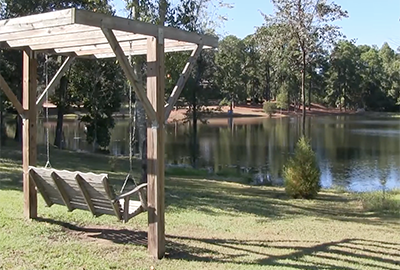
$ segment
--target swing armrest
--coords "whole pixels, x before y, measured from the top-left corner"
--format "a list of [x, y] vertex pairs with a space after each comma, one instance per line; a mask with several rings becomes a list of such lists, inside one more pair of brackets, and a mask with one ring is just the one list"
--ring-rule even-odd
[[120, 195], [115, 198], [115, 201], [120, 201], [118, 200], [123, 199], [139, 192], [143, 189], [147, 187], [147, 183], [142, 183], [144, 184], [141, 184], [136, 187], [132, 190]]

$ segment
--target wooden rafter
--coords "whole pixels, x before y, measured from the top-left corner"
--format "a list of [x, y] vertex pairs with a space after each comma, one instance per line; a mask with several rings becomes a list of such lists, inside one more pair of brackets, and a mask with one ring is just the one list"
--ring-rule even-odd
[[149, 118], [152, 122], [157, 122], [156, 112], [147, 97], [143, 87], [139, 82], [137, 77], [129, 63], [113, 32], [110, 29], [102, 28], [102, 30], [117, 58], [120, 65], [124, 71], [124, 72], [134, 89], [139, 98], [142, 102], [147, 114]]
[[[185, 31], [171, 27], [166, 27], [109, 15], [71, 8], [63, 10], [5, 20], [0, 20], [0, 46], [3, 48], [19, 49], [28, 48], [37, 52], [51, 52], [54, 54], [63, 55], [67, 52], [83, 57], [94, 56], [98, 58], [116, 57], [114, 53], [108, 45], [108, 41], [104, 37], [101, 28], [111, 29], [119, 42], [125, 54], [138, 55], [147, 53], [146, 48], [143, 48], [143, 40], [150, 36], [157, 36], [159, 31], [162, 30], [166, 42], [165, 51], [170, 52], [192, 50], [196, 44], [204, 44], [204, 48], [211, 48], [217, 46], [217, 38], [210, 36]], [[133, 42], [133, 47], [141, 47], [135, 49], [133, 53], [129, 53], [128, 48], [121, 43], [129, 41]], [[91, 50], [88, 47], [92, 46]]]
[[24, 118], [24, 110], [22, 105], [11, 89], [7, 83], [4, 79], [2, 75], [0, 73], [0, 87], [3, 91], [7, 97], [13, 105], [17, 111], [19, 115]]
[[202, 45], [198, 45], [196, 49], [194, 50], [193, 51], [186, 64], [181, 75], [170, 96], [166, 105], [165, 106], [165, 121], [167, 120], [180, 95], [187, 81], [194, 66], [196, 61], [200, 55], [203, 47]]
[[74, 57], [68, 57], [64, 62], [53, 78], [50, 82], [49, 84], [43, 92], [39, 97], [36, 102], [37, 109], [39, 110], [42, 106], [45, 101], [46, 93], [50, 94], [49, 95], [53, 93], [55, 89], [58, 85], [59, 84], [62, 77], [68, 69], [72, 63], [74, 59]]
[[201, 35], [194, 32], [190, 32], [171, 27], [161, 26], [135, 20], [132, 20], [120, 17], [115, 17], [108, 15], [82, 10], [75, 10], [75, 23], [87, 25], [101, 28], [105, 28], [141, 34], [154, 37], [158, 35], [160, 29], [162, 29], [164, 39], [168, 39], [184, 41], [190, 43], [199, 44], [201, 43], [213, 47], [218, 47], [218, 41], [215, 37], [207, 35]]

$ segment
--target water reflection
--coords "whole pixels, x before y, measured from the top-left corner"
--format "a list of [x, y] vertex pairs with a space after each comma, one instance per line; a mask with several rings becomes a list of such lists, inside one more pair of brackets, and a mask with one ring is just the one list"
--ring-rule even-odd
[[[400, 188], [400, 123], [398, 119], [388, 117], [344, 116], [328, 116], [330, 117], [307, 118], [307, 133], [312, 137], [312, 145], [316, 152], [322, 173], [321, 180], [323, 187], [341, 186], [356, 191], [381, 189], [383, 184], [389, 189]], [[281, 183], [281, 170], [288, 157], [293, 151], [296, 142], [301, 132], [300, 119], [294, 118], [268, 119], [222, 119], [214, 120], [207, 124], [198, 124], [198, 165], [215, 171], [225, 166], [233, 166], [244, 169], [251, 169], [272, 183]], [[167, 163], [189, 165], [191, 161], [190, 150], [191, 124], [183, 125], [173, 124], [167, 125], [166, 144], [166, 153]], [[84, 125], [78, 121], [66, 121], [64, 128], [65, 147], [77, 151], [91, 151], [93, 146], [86, 144], [84, 129]], [[128, 139], [128, 121], [118, 120], [112, 133], [110, 151], [112, 155], [127, 155], [129, 146]], [[49, 122], [50, 140], [54, 141], [55, 122]], [[39, 142], [43, 143], [45, 139], [45, 128], [39, 130]]]

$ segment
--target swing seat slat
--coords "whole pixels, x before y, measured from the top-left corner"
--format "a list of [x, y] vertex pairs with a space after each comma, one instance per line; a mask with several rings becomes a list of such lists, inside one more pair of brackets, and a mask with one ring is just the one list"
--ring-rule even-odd
[[[42, 168], [29, 166], [29, 174], [46, 203], [49, 207], [55, 204], [66, 206], [70, 212], [76, 209], [86, 210], [91, 212], [95, 216], [99, 216], [104, 214], [116, 216], [120, 220], [126, 222], [131, 218], [147, 210], [147, 202], [145, 192], [147, 185], [146, 183], [139, 185], [134, 189], [116, 197], [115, 191], [109, 183], [108, 174], [83, 173], [76, 171], [58, 170], [51, 168]], [[139, 200], [130, 200], [134, 195], [138, 195]]]

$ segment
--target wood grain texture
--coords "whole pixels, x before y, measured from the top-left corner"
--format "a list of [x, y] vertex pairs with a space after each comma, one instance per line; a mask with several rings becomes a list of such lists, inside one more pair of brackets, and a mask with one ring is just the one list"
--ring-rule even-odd
[[151, 255], [155, 258], [161, 259], [165, 254], [165, 205], [164, 182], [164, 155], [165, 151], [164, 116], [165, 118], [164, 109], [165, 80], [164, 61], [164, 42], [158, 38], [153, 37], [148, 39], [147, 58], [147, 95], [157, 114], [157, 118], [158, 126], [150, 126], [147, 130], [147, 152], [148, 166], [147, 164], [148, 176], [147, 180], [148, 186], [148, 220], [149, 224], [148, 239], [148, 249]]

